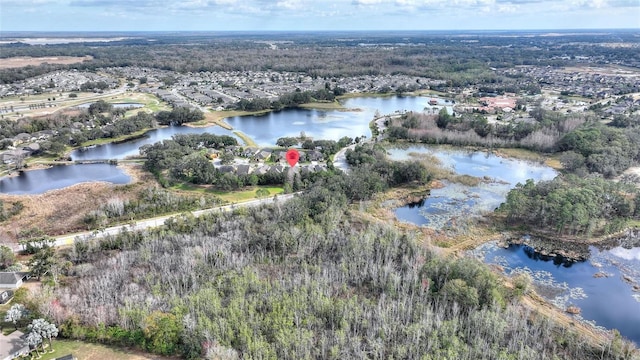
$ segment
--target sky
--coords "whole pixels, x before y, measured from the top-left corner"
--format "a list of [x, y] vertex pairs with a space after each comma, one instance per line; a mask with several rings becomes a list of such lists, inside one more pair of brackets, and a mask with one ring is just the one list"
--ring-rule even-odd
[[299, 31], [322, 30], [496, 30], [640, 28], [640, 0], [0, 0], [0, 34], [5, 31]]

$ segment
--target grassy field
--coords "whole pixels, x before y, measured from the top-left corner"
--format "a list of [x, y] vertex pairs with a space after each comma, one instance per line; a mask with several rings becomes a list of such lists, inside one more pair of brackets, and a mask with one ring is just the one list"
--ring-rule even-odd
[[350, 110], [346, 108], [338, 101], [334, 101], [332, 102], [313, 102], [299, 105], [300, 108], [310, 109], [327, 110]]
[[259, 189], [263, 189], [268, 191], [269, 195], [266, 196], [271, 196], [284, 193], [284, 189], [278, 186], [256, 186], [252, 187], [238, 191], [225, 191], [215, 190], [209, 191], [222, 199], [231, 203], [238, 203], [257, 199], [256, 192]]
[[88, 141], [83, 143], [82, 146], [100, 145], [109, 143], [125, 141], [130, 139], [134, 139], [139, 137], [143, 135], [151, 129], [143, 129], [136, 132], [130, 133], [132, 134], [123, 135], [113, 138], [101, 138]]
[[267, 186], [256, 186], [239, 191], [227, 192], [215, 190], [211, 192], [226, 201], [233, 203], [243, 202], [252, 200], [256, 199], [256, 191], [259, 189], [264, 189], [268, 191], [270, 196], [283, 193], [283, 187]]
[[[102, 100], [111, 103], [139, 103], [144, 105], [144, 107], [128, 111], [125, 116], [135, 115], [139, 111], [145, 111], [151, 113], [166, 110], [171, 110], [170, 106], [151, 94], [129, 92], [117, 95], [111, 94], [102, 94], [90, 92], [73, 92], [78, 96], [74, 98], [70, 98], [69, 93], [47, 94], [41, 94], [25, 96], [12, 96], [6, 97], [0, 100], [0, 107], [7, 107], [16, 106], [16, 112], [6, 115], [9, 117], [18, 117], [17, 112], [25, 116], [35, 116], [48, 115], [66, 109], [72, 108], [82, 104]], [[22, 108], [32, 104], [38, 104], [41, 103], [53, 104], [55, 107], [28, 109]], [[57, 99], [54, 101], [48, 101], [53, 98]]]
[[257, 143], [247, 135], [244, 133], [240, 131], [233, 131], [233, 133], [239, 137], [245, 144], [245, 146], [254, 147], [258, 147]]
[[65, 355], [72, 354], [79, 360], [102, 360], [106, 359], [113, 360], [125, 360], [162, 359], [170, 359], [172, 358], [148, 354], [132, 350], [115, 348], [99, 344], [94, 344], [78, 341], [61, 339], [53, 340], [53, 353], [48, 352], [42, 355], [41, 360], [52, 360]]
[[245, 188], [237, 191], [225, 191], [213, 189], [209, 187], [195, 185], [191, 184], [183, 183], [171, 187], [171, 189], [176, 190], [183, 191], [209, 193], [217, 196], [227, 203], [236, 203], [249, 201], [257, 199], [256, 191], [259, 189], [263, 189], [268, 191], [270, 196], [283, 193], [284, 189], [282, 187], [272, 186], [258, 186]]

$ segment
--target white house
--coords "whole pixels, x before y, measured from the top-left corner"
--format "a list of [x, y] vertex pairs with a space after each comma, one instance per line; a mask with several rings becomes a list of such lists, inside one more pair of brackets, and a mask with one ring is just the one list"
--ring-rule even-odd
[[25, 277], [26, 277], [27, 273], [21, 272], [0, 272], [0, 289], [15, 289], [19, 288], [22, 284]]

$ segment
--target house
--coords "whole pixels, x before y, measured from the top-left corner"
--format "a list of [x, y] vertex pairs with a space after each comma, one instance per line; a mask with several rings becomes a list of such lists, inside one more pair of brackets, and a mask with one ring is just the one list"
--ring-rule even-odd
[[269, 172], [270, 166], [266, 165], [263, 165], [254, 171], [254, 173], [259, 175], [263, 175]]
[[27, 151], [31, 154], [36, 154], [40, 152], [41, 150], [41, 148], [39, 144], [34, 142], [35, 143], [31, 143], [23, 147], [23, 150]]
[[284, 172], [286, 168], [284, 166], [280, 165], [274, 165], [269, 168], [269, 172], [272, 173], [282, 173]]
[[274, 153], [275, 157], [274, 161], [278, 162], [286, 160], [286, 151], [279, 151]]
[[28, 273], [24, 272], [0, 272], [0, 288], [5, 289], [16, 289], [22, 286], [23, 280], [27, 277]]
[[309, 161], [322, 161], [324, 157], [322, 153], [320, 151], [314, 150], [307, 153], [308, 162]]
[[27, 142], [32, 140], [32, 136], [30, 134], [24, 133], [19, 133], [13, 138], [15, 143], [14, 146], [20, 144]]
[[4, 152], [0, 155], [0, 159], [4, 164], [8, 164], [17, 163], [24, 159], [25, 158], [30, 155], [30, 152], [26, 150], [22, 149], [14, 149], [16, 150], [12, 150]]
[[0, 331], [0, 360], [12, 360], [17, 358], [23, 355], [26, 355], [30, 353], [29, 347], [24, 340], [25, 334], [17, 330], [12, 333], [8, 335], [4, 335]]
[[257, 161], [264, 161], [270, 157], [271, 156], [271, 152], [264, 150], [262, 150], [255, 155], [254, 159]]
[[252, 147], [247, 147], [242, 153], [241, 155], [244, 157], [251, 157], [255, 155], [258, 151], [258, 148]]
[[12, 290], [3, 290], [5, 291], [0, 291], [0, 304], [4, 304], [6, 303], [13, 297], [14, 293]]
[[236, 169], [235, 168], [233, 165], [224, 165], [222, 166], [221, 166], [217, 169], [222, 173], [231, 173], [235, 172]]
[[252, 170], [251, 166], [247, 164], [241, 164], [236, 166], [236, 174], [240, 176], [245, 175], [247, 175], [251, 174]]

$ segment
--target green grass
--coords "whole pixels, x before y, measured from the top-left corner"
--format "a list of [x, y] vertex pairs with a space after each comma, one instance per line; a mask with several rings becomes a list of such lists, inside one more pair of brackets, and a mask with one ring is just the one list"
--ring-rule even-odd
[[238, 191], [226, 192], [218, 190], [209, 191], [222, 199], [231, 203], [236, 203], [248, 201], [256, 199], [256, 190], [261, 189], [259, 188], [269, 191], [269, 196], [283, 193], [284, 189], [282, 187], [268, 186], [257, 186]]
[[233, 133], [239, 137], [245, 144], [245, 146], [254, 147], [258, 147], [257, 143], [254, 140], [244, 133], [240, 131], [233, 131]]
[[342, 104], [337, 101], [333, 101], [331, 102], [313, 102], [299, 105], [300, 108], [310, 109], [329, 110], [348, 110]]
[[284, 189], [282, 187], [272, 186], [258, 186], [245, 188], [237, 191], [226, 191], [214, 189], [204, 186], [200, 186], [187, 183], [181, 183], [171, 187], [172, 190], [186, 191], [191, 192], [213, 194], [220, 198], [225, 203], [236, 203], [248, 201], [256, 199], [256, 190], [263, 189], [269, 191], [269, 196], [283, 193]]
[[170, 187], [172, 190], [187, 191], [189, 192], [204, 193], [208, 191], [208, 188], [205, 187], [187, 183], [180, 183]]
[[121, 349], [110, 347], [104, 345], [88, 343], [74, 340], [57, 339], [52, 342], [54, 352], [52, 353], [48, 352], [48, 347], [46, 353], [41, 356], [40, 360], [52, 360], [72, 353], [77, 359], [87, 360], [110, 359], [116, 360], [161, 358], [154, 356], [134, 355], [126, 349]]
[[152, 129], [150, 128], [144, 129], [126, 135], [122, 135], [114, 138], [101, 138], [87, 141], [82, 144], [82, 146], [100, 145], [114, 142], [123, 141], [130, 139], [136, 138], [142, 135]]

